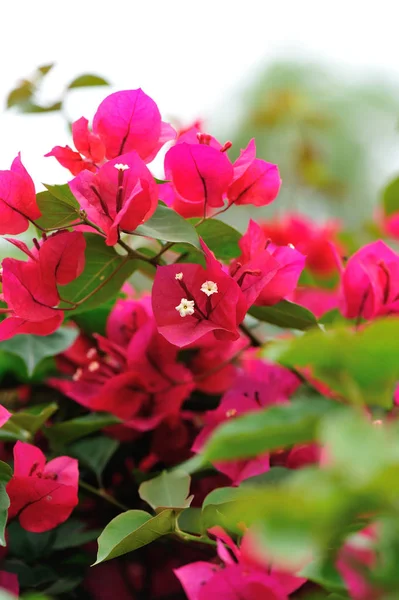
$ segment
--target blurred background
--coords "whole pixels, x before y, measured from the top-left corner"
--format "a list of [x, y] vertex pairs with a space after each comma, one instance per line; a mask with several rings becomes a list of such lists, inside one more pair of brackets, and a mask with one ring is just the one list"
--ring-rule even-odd
[[[62, 2], [25, 0], [2, 4], [2, 30], [0, 40], [0, 168], [7, 169], [18, 151], [36, 183], [63, 183], [71, 177], [54, 159], [42, 157], [55, 145], [72, 144], [67, 124], [83, 115], [91, 119], [99, 102], [112, 90], [142, 87], [158, 104], [164, 118], [181, 127], [203, 118], [204, 129], [224, 141], [233, 140], [230, 156], [236, 157], [251, 137], [256, 137], [259, 156], [279, 165], [284, 184], [277, 203], [262, 209], [249, 209], [247, 216], [269, 216], [287, 209], [304, 212], [319, 220], [337, 216], [352, 230], [373, 218], [373, 208], [386, 181], [399, 170], [399, 74], [397, 20], [399, 10], [393, 2], [382, 0], [377, 4], [354, 0], [344, 2], [248, 0], [244, 3], [233, 0], [203, 0], [199, 3], [180, 0], [97, 2], [91, 0]], [[76, 86], [76, 77], [90, 73], [101, 78], [111, 86]], [[227, 212], [226, 219], [244, 230], [242, 217]], [[162, 157], [158, 158], [152, 171], [162, 177]], [[53, 64], [52, 68], [35, 69]]]

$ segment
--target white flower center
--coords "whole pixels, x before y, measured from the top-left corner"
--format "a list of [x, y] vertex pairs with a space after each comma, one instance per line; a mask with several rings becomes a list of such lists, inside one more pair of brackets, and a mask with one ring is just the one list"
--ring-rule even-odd
[[295, 249], [295, 246], [291, 243], [288, 244], [288, 245], [291, 249]]
[[193, 315], [195, 308], [195, 303], [193, 300], [189, 300], [185, 298], [182, 298], [179, 305], [174, 308], [179, 312], [179, 313], [181, 317], [185, 317], [189, 315]]
[[116, 164], [115, 163], [114, 168], [115, 168], [119, 171], [124, 171], [129, 169], [130, 167], [128, 165], [120, 163]]
[[94, 372], [100, 369], [100, 364], [98, 361], [94, 361], [90, 363], [89, 362], [88, 369], [90, 372]]
[[176, 272], [175, 279], [178, 280], [182, 280], [183, 278], [183, 273], [181, 272], [177, 273]]
[[200, 290], [208, 296], [210, 296], [213, 294], [218, 293], [218, 287], [216, 283], [212, 281], [205, 281], [202, 285]]

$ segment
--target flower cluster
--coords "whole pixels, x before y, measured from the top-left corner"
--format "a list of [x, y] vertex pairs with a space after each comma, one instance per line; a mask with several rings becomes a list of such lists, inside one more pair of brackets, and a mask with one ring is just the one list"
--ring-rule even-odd
[[[387, 547], [397, 549], [389, 534], [398, 532], [398, 467], [397, 421], [399, 398], [396, 331], [399, 308], [399, 254], [383, 240], [369, 239], [350, 254], [339, 222], [317, 223], [300, 214], [255, 220], [257, 207], [265, 207], [277, 198], [281, 183], [277, 166], [257, 157], [253, 139], [234, 161], [229, 157], [232, 142], [221, 143], [198, 123], [178, 131], [163, 120], [155, 102], [140, 89], [113, 93], [102, 101], [91, 122], [83, 116], [71, 126], [74, 148], [57, 146], [47, 153], [72, 173], [70, 181], [38, 193], [18, 154], [9, 170], [0, 171], [0, 233], [16, 257], [4, 257], [1, 264], [0, 381], [0, 546], [0, 587], [15, 595], [37, 589], [53, 597], [126, 600], [138, 598], [203, 600], [207, 598], [285, 600], [323, 590], [356, 600], [383, 599], [399, 587], [393, 559], [386, 559]], [[217, 218], [233, 206], [252, 211], [239, 231]], [[149, 165], [165, 143], [164, 181], [153, 178]], [[386, 335], [369, 346], [373, 331]]]

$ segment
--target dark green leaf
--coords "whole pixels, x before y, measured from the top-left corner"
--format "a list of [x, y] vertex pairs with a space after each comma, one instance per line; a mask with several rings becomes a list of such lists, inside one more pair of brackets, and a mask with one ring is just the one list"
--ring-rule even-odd
[[101, 477], [103, 471], [112, 456], [119, 446], [119, 441], [103, 436], [99, 436], [81, 440], [68, 447], [68, 454], [77, 458], [84, 464], [85, 464], [95, 473], [98, 478]]
[[115, 296], [127, 279], [141, 263], [139, 261], [127, 259], [116, 253], [112, 247], [106, 245], [104, 240], [101, 236], [94, 234], [88, 233], [84, 235], [86, 239], [85, 262], [85, 267], [83, 272], [76, 280], [65, 286], [63, 286], [60, 293], [63, 298], [71, 302], [78, 302], [95, 290], [101, 283], [111, 277], [111, 279], [97, 292], [80, 306], [73, 311], [69, 311], [68, 315], [84, 312], [91, 308], [98, 306], [104, 303]]
[[382, 199], [384, 208], [385, 215], [389, 216], [395, 213], [399, 212], [399, 177], [391, 181], [385, 189], [383, 193]]
[[177, 470], [168, 472], [164, 471], [158, 476], [141, 484], [139, 488], [139, 494], [141, 498], [150, 505], [153, 509], [166, 508], [184, 509], [189, 507], [193, 497], [188, 497], [189, 493], [191, 477], [182, 471]]
[[113, 416], [106, 413], [93, 413], [80, 417], [54, 425], [45, 429], [44, 433], [50, 441], [56, 444], [66, 444], [100, 430], [111, 425], [120, 423], [120, 420]]
[[78, 335], [78, 331], [73, 328], [65, 327], [58, 330], [52, 334], [45, 336], [39, 336], [31, 334], [22, 334], [0, 343], [0, 350], [16, 355], [22, 358], [27, 367], [28, 375], [32, 375], [37, 365], [46, 357], [56, 355], [70, 347], [73, 343]]
[[135, 231], [134, 234], [170, 242], [185, 242], [199, 249], [200, 247], [198, 235], [193, 225], [173, 210], [159, 204], [154, 214], [144, 225], [140, 225]]
[[288, 328], [300, 330], [306, 330], [313, 327], [317, 327], [318, 323], [316, 317], [308, 310], [301, 306], [283, 299], [282, 301], [272, 306], [252, 306], [249, 310], [249, 314], [261, 321], [275, 325], [282, 328]]
[[64, 550], [64, 549], [82, 546], [87, 543], [97, 538], [102, 531], [92, 529], [87, 531], [86, 524], [74, 518], [70, 518], [58, 527], [55, 532], [55, 539], [52, 546], [52, 550]]
[[82, 87], [103, 86], [107, 86], [111, 84], [105, 79], [96, 75], [90, 74], [85, 74], [76, 78], [68, 85], [68, 89], [72, 89]]
[[0, 546], [6, 546], [5, 529], [7, 522], [8, 513], [8, 509], [10, 505], [10, 501], [8, 495], [6, 491], [6, 485], [12, 476], [12, 472], [11, 468], [7, 464], [0, 460]]
[[42, 404], [28, 407], [13, 414], [10, 421], [20, 427], [34, 435], [59, 408], [56, 403], [51, 403], [49, 404]]
[[307, 399], [299, 399], [289, 404], [276, 405], [261, 411], [235, 418], [219, 426], [206, 444], [203, 453], [204, 457], [210, 461], [227, 460], [256, 456], [264, 452], [314, 440], [317, 427], [322, 417], [329, 412], [337, 409], [337, 404], [322, 397], [316, 397]]
[[319, 559], [311, 562], [300, 571], [299, 576], [303, 577], [333, 592], [345, 592], [345, 585], [340, 575], [333, 564], [330, 560], [324, 560]]
[[30, 432], [21, 427], [15, 423], [10, 418], [0, 429], [0, 441], [7, 442], [14, 442], [18, 440], [28, 442], [31, 438]]
[[150, 543], [156, 539], [173, 531], [175, 524], [175, 513], [172, 509], [167, 509], [152, 518], [150, 514], [140, 510], [130, 510], [121, 514], [112, 520], [106, 527], [98, 539], [98, 551], [96, 564], [118, 557]]
[[201, 510], [202, 509], [198, 508], [191, 507], [186, 509], [179, 513], [177, 517], [178, 523], [179, 528], [183, 531], [187, 532], [191, 534], [195, 534], [199, 535], [203, 532], [202, 517]]

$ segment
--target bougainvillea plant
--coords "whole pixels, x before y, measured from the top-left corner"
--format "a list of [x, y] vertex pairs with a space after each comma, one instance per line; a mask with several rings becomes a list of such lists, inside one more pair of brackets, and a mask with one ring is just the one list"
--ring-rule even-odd
[[[47, 153], [70, 171], [68, 184], [48, 185], [39, 194], [19, 155], [0, 175], [0, 229], [6, 254], [1, 267], [0, 390], [0, 598], [158, 600], [285, 600], [292, 598], [375, 600], [399, 597], [399, 392], [399, 257], [394, 242], [364, 233], [362, 247], [337, 222], [319, 224], [299, 214], [259, 220], [256, 209], [277, 201], [281, 182], [277, 165], [258, 158], [253, 139], [234, 162], [229, 158], [230, 142], [220, 142], [195, 124], [179, 132], [162, 120], [156, 103], [140, 89], [113, 93], [102, 101], [91, 122], [83, 116], [72, 125], [74, 147], [58, 146]], [[388, 185], [378, 219], [381, 238], [396, 237], [395, 218], [399, 219], [399, 183]], [[234, 205], [244, 212], [242, 232], [225, 223], [221, 215]], [[164, 145], [164, 180], [155, 179], [148, 165]]]

